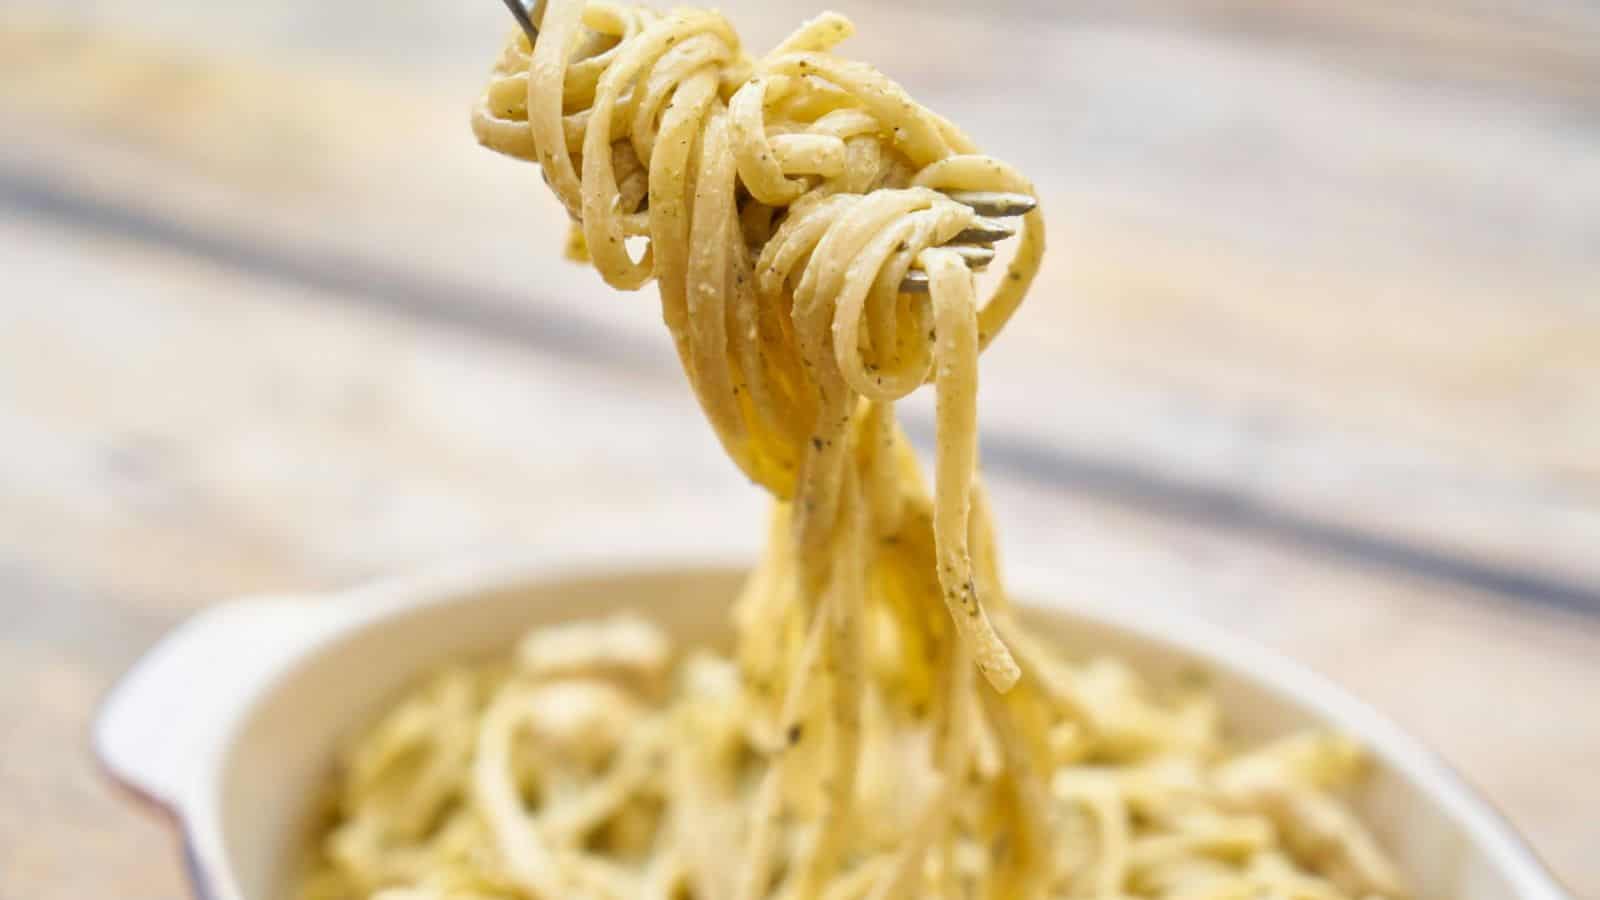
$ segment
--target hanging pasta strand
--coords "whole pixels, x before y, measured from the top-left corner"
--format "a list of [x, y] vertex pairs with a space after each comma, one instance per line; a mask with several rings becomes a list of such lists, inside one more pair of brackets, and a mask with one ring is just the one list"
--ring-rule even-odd
[[[876, 69], [833, 52], [853, 27], [831, 12], [805, 23], [765, 56], [752, 56], [720, 13], [690, 8], [664, 13], [619, 3], [552, 0], [540, 5], [537, 41], [516, 33], [500, 55], [471, 123], [483, 145], [534, 164], [573, 222], [568, 248], [620, 291], [653, 283], [686, 379], [726, 455], [775, 499], [767, 549], [734, 605], [734, 653], [679, 647], [637, 615], [536, 630], [514, 662], [442, 672], [373, 727], [349, 754], [301, 891], [301, 900], [678, 900], [822, 900], [1281, 897], [1399, 900], [1405, 894], [1393, 867], [1336, 793], [1359, 776], [1360, 751], [1338, 736], [1313, 734], [1241, 755], [1228, 753], [1204, 691], [1169, 700], [1116, 660], [1070, 661], [1007, 603], [987, 496], [977, 478], [977, 364], [1026, 297], [1045, 249], [1043, 214], [1029, 202], [1004, 269], [981, 291], [970, 237], [995, 228], [957, 196], [1034, 195], [1033, 185]], [[895, 402], [928, 384], [937, 394], [932, 480], [895, 418]]]

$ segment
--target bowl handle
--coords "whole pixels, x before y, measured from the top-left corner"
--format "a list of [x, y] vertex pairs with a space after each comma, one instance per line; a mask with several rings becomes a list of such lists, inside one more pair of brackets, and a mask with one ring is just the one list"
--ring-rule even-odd
[[330, 628], [346, 612], [336, 603], [262, 598], [238, 601], [206, 610], [185, 621], [141, 657], [103, 699], [93, 726], [92, 741], [95, 754], [108, 774], [124, 787], [174, 813], [188, 785], [197, 783], [244, 705], [268, 675]]

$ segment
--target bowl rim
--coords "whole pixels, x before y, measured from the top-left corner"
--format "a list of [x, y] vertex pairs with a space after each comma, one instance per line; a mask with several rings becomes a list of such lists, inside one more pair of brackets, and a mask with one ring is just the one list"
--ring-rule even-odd
[[[583, 550], [542, 553], [474, 555], [329, 591], [307, 591], [288, 598], [313, 601], [331, 613], [325, 628], [285, 656], [248, 687], [221, 730], [221, 738], [186, 793], [170, 802], [153, 796], [118, 773], [97, 750], [94, 755], [102, 774], [136, 801], [168, 821], [177, 833], [190, 888], [197, 900], [244, 900], [223, 848], [218, 806], [224, 764], [241, 731], [264, 699], [286, 678], [334, 645], [362, 631], [421, 610], [469, 603], [487, 592], [512, 586], [699, 575], [737, 576], [750, 570], [750, 555], [717, 553], [702, 549], [636, 553], [626, 557]], [[1327, 677], [1279, 652], [1183, 610], [1096, 601], [1063, 589], [1061, 576], [1038, 567], [1010, 566], [1007, 580], [1019, 608], [1033, 615], [1089, 620], [1189, 654], [1262, 684], [1356, 735], [1371, 752], [1434, 799], [1463, 829], [1473, 847], [1525, 900], [1573, 900], [1577, 895], [1565, 886], [1505, 815], [1439, 753]], [[105, 696], [113, 695], [126, 675], [114, 682]], [[244, 596], [219, 607], [251, 602]]]

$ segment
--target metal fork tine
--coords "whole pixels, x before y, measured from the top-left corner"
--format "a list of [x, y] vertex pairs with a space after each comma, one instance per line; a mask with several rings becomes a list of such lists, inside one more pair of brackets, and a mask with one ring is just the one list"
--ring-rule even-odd
[[[996, 257], [993, 248], [972, 246], [944, 245], [958, 253], [969, 267], [976, 271], [981, 271]], [[901, 292], [921, 294], [929, 292], [930, 280], [928, 274], [923, 270], [914, 268], [907, 271], [900, 285]]]
[[980, 218], [970, 227], [962, 231], [952, 239], [952, 243], [967, 244], [979, 244], [992, 243], [1007, 239], [1015, 235], [1015, 230], [1003, 222], [994, 219]]
[[1005, 192], [977, 191], [950, 191], [946, 193], [950, 198], [970, 207], [981, 216], [1014, 216], [1026, 214], [1036, 208], [1037, 202], [1034, 198], [1025, 194]]
[[907, 272], [900, 285], [900, 290], [905, 293], [921, 294], [929, 292], [930, 287], [930, 280], [928, 275], [925, 271], [918, 269], [912, 269]]
[[508, 9], [528, 38], [531, 44], [538, 40], [538, 29], [534, 24], [527, 9], [520, 0], [503, 0], [504, 4]]
[[996, 254], [994, 248], [985, 246], [953, 244], [947, 244], [946, 247], [956, 252], [968, 266], [976, 270], [980, 270], [993, 260]]

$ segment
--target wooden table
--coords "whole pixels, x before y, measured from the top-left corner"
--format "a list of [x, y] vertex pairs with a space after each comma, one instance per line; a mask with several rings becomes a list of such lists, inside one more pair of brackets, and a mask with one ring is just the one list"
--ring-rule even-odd
[[[1542, 0], [1508, 14], [1487, 3], [1228, 0], [996, 4], [938, 3], [921, 19], [891, 0], [846, 0], [862, 31], [852, 45], [1039, 179], [1055, 247], [1038, 291], [985, 367], [985, 455], [1010, 559], [1055, 567], [1087, 594], [1185, 608], [1281, 649], [1330, 675], [1439, 748], [1500, 804], [1581, 897], [1600, 889], [1600, 233], [1600, 13], [1586, 3]], [[165, 630], [202, 605], [248, 591], [332, 587], [455, 552], [593, 534], [644, 545], [656, 527], [703, 530], [708, 546], [742, 539], [762, 504], [720, 456], [675, 373], [650, 295], [616, 296], [556, 255], [559, 215], [533, 174], [475, 148], [464, 111], [506, 26], [495, 3], [320, 4], [98, 3], [69, 13], [44, 0], [17, 0], [0, 17], [0, 607], [0, 899], [181, 896], [180, 868], [162, 824], [123, 802], [98, 778], [85, 751], [85, 726], [106, 684]], [[790, 20], [748, 0], [724, 4], [756, 48], [778, 39]], [[920, 51], [927, 46], [959, 47], [960, 67]], [[926, 432], [928, 407], [913, 402], [907, 414]]]

